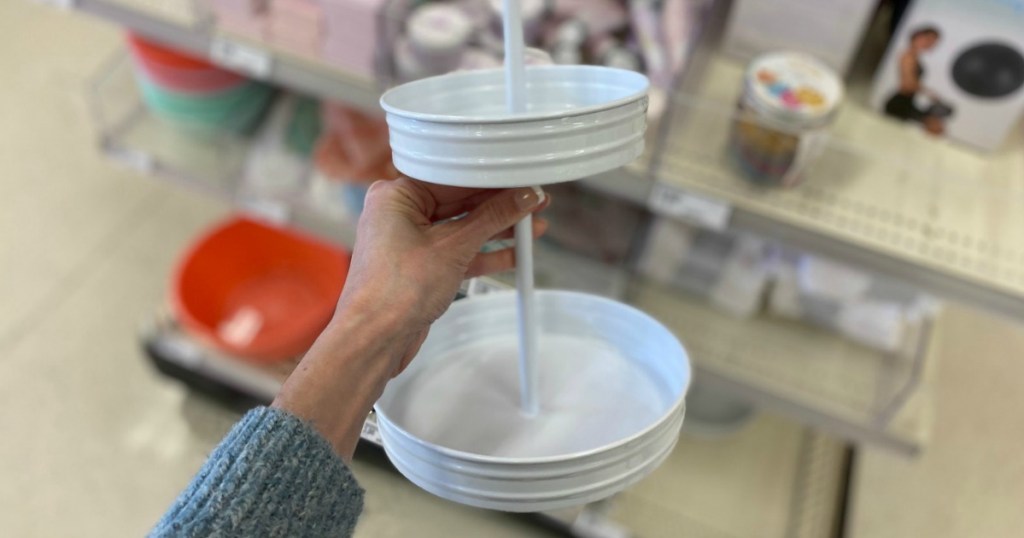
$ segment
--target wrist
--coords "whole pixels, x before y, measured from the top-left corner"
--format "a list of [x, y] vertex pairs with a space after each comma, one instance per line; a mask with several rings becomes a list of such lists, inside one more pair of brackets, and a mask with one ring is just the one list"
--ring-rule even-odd
[[404, 353], [403, 343], [407, 340], [400, 325], [401, 316], [397, 313], [374, 307], [350, 304], [339, 307], [334, 317], [285, 383], [273, 405], [286, 410], [310, 423], [328, 440], [343, 459], [349, 460], [356, 445], [363, 422], [383, 390]]

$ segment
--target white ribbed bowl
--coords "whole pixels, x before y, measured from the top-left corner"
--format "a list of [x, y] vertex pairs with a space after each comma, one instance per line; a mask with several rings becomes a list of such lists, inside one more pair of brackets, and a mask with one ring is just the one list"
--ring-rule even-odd
[[[629, 367], [639, 372], [647, 383], [637, 387], [624, 379], [602, 380], [615, 385], [611, 390], [584, 391], [579, 409], [592, 408], [596, 401], [621, 403], [626, 397], [653, 403], [647, 417], [595, 417], [598, 424], [616, 420], [606, 428], [623, 434], [591, 446], [580, 446], [579, 429], [571, 427], [546, 430], [545, 437], [575, 448], [563, 453], [546, 453], [542, 456], [509, 454], [504, 432], [467, 420], [468, 411], [488, 403], [461, 399], [460, 390], [419, 390], [456, 368], [472, 370], [493, 357], [451, 359], [453, 351], [472, 343], [516, 334], [516, 305], [514, 292], [502, 292], [456, 302], [432, 327], [430, 335], [408, 370], [390, 383], [375, 407], [384, 447], [392, 462], [403, 475], [427, 491], [456, 502], [484, 508], [516, 512], [528, 512], [559, 509], [603, 499], [639, 481], [661, 464], [676, 445], [685, 410], [684, 398], [692, 376], [687, 355], [679, 341], [657, 321], [635, 308], [601, 297], [573, 292], [537, 290], [535, 298], [543, 329], [541, 347], [547, 334], [597, 339], [626, 356]], [[478, 446], [501, 446], [506, 453], [495, 455], [498, 450], [475, 453], [451, 447], [452, 431], [464, 440], [478, 436]], [[430, 415], [430, 425], [411, 423], [410, 416], [423, 406], [440, 407], [450, 412]], [[500, 392], [493, 379], [483, 376], [475, 379], [489, 391]], [[528, 430], [514, 434], [531, 441], [535, 432]], [[529, 442], [517, 450], [535, 450], [535, 446]], [[541, 414], [545, 412], [544, 390], [541, 391]], [[548, 390], [565, 391], [566, 384]], [[493, 399], [493, 392], [483, 397]]]
[[643, 154], [649, 82], [644, 75], [626, 70], [596, 66], [573, 65], [569, 66], [527, 66], [527, 113], [513, 116], [506, 112], [504, 71], [500, 69], [458, 72], [411, 82], [387, 91], [380, 100], [387, 115], [395, 168], [410, 177], [438, 184], [468, 187], [501, 188], [557, 183], [586, 177], [625, 165]]

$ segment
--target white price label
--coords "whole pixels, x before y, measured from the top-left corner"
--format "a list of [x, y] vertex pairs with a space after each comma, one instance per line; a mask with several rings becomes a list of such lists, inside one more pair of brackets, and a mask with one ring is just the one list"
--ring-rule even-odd
[[75, 8], [76, 4], [76, 0], [37, 0], [38, 3], [51, 6], [62, 10], [71, 10]]
[[284, 224], [289, 221], [291, 214], [291, 207], [285, 202], [267, 199], [249, 199], [241, 201], [239, 205], [242, 210], [256, 217], [274, 224]]
[[262, 79], [267, 78], [270, 74], [272, 62], [269, 53], [256, 47], [242, 44], [228, 39], [217, 37], [211, 42], [210, 57], [213, 62], [228, 69], [235, 70]]
[[163, 352], [166, 359], [176, 363], [184, 367], [194, 370], [201, 366], [204, 361], [204, 355], [200, 349], [193, 343], [184, 338], [172, 336], [161, 337], [157, 342], [157, 346]]
[[690, 222], [703, 227], [718, 231], [724, 231], [728, 226], [732, 208], [725, 202], [701, 195], [697, 195], [662, 183], [655, 183], [648, 201], [648, 206], [650, 210], [657, 214], [676, 218]]
[[382, 445], [382, 439], [377, 425], [375, 419], [369, 417], [364, 423], [361, 433], [361, 438], [367, 441], [378, 445]]

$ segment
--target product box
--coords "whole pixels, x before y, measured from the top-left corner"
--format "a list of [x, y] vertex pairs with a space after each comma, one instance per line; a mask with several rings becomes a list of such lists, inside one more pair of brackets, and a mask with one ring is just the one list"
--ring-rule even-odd
[[859, 47], [878, 0], [733, 0], [723, 43], [723, 51], [745, 62], [765, 53], [783, 50], [804, 52], [814, 55], [842, 75], [846, 73]]
[[930, 133], [951, 138], [985, 150], [998, 149], [1024, 110], [1024, 0], [917, 0], [905, 15], [879, 68], [873, 90], [872, 105], [887, 115], [899, 120], [919, 124]]

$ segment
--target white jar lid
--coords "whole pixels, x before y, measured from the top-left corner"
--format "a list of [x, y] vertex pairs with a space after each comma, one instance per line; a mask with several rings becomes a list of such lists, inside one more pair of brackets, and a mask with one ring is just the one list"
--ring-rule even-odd
[[416, 9], [409, 18], [407, 25], [409, 41], [419, 51], [429, 54], [452, 54], [460, 51], [470, 38], [473, 31], [473, 25], [470, 19], [462, 10], [455, 6], [441, 3], [428, 4]]
[[836, 72], [810, 55], [794, 52], [782, 52], [763, 55], [752, 61], [747, 70], [745, 78], [744, 102], [768, 119], [800, 127], [816, 127], [828, 123], [842, 100], [844, 92], [843, 84]]

